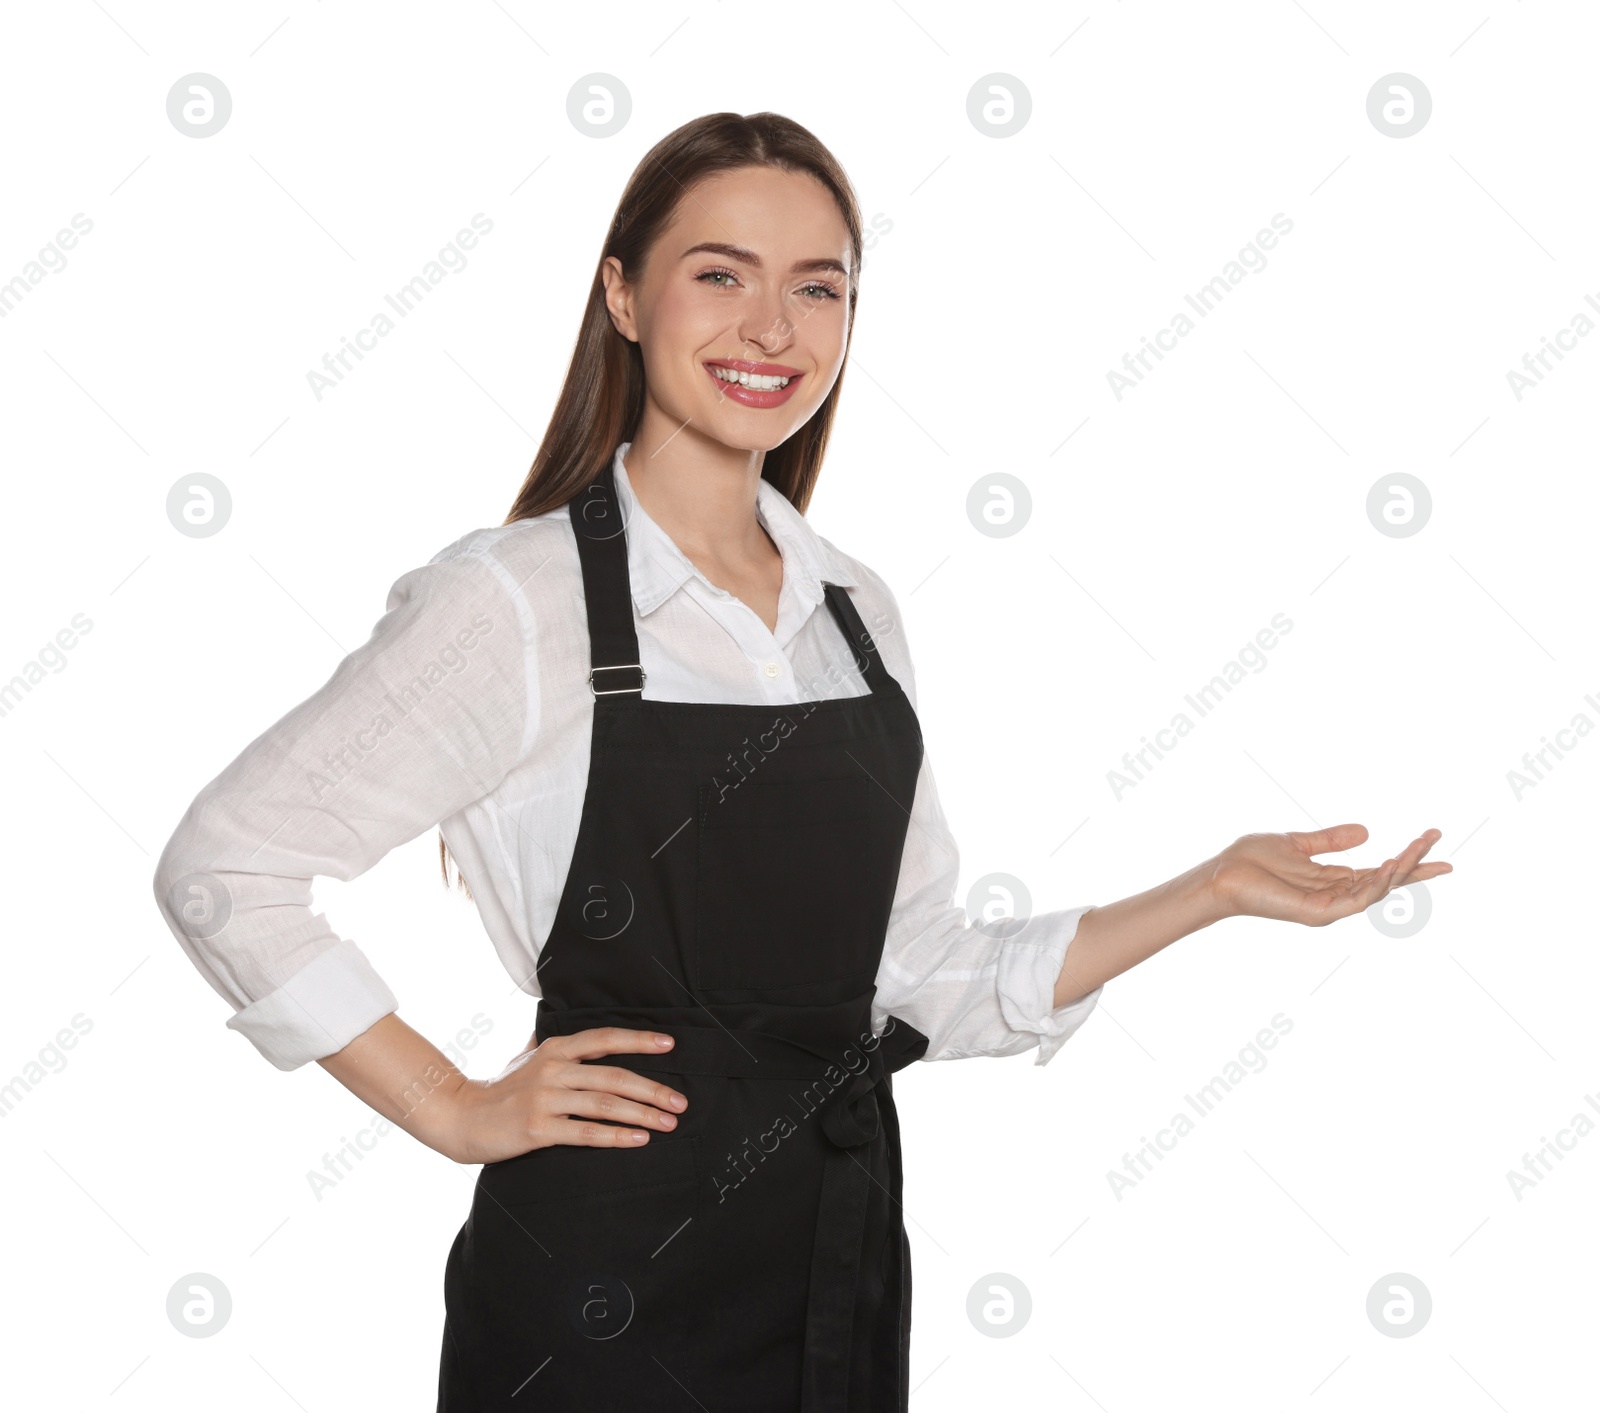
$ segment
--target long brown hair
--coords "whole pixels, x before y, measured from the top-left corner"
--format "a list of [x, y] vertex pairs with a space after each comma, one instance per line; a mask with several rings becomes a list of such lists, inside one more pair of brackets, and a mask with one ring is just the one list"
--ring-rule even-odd
[[[837, 159], [807, 128], [771, 111], [747, 115], [725, 112], [701, 116], [674, 130], [647, 152], [632, 174], [615, 209], [596, 267], [568, 370], [544, 437], [504, 524], [536, 516], [567, 503], [599, 475], [621, 442], [632, 439], [644, 407], [645, 379], [641, 348], [617, 331], [606, 305], [602, 267], [607, 257], [616, 256], [628, 281], [638, 281], [650, 250], [689, 189], [707, 176], [744, 167], [768, 167], [811, 175], [833, 195], [847, 228], [851, 248], [846, 356], [853, 327], [862, 252], [862, 221], [854, 190]], [[843, 371], [813, 416], [785, 442], [765, 453], [762, 473], [804, 514], [819, 476], [843, 380]], [[441, 872], [448, 887], [451, 858], [441, 833], [439, 841]], [[458, 869], [458, 886], [472, 896]]]

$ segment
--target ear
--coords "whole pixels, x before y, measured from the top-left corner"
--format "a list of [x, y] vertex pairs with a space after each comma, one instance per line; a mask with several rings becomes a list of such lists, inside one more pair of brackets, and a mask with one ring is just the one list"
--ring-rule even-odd
[[626, 282], [620, 260], [614, 256], [607, 256], [602, 264], [601, 273], [605, 288], [605, 301], [614, 327], [629, 341], [637, 343], [639, 339], [633, 311], [633, 287]]

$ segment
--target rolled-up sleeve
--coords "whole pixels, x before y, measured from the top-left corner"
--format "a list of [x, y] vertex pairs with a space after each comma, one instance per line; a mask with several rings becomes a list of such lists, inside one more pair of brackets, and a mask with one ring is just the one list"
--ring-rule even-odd
[[[1064, 1006], [1054, 1007], [1055, 987], [1080, 919], [1094, 904], [997, 921], [971, 920], [955, 898], [960, 872], [959, 849], [941, 808], [929, 754], [924, 748], [873, 1005], [874, 1030], [881, 1033], [893, 1015], [929, 1037], [925, 1060], [1014, 1055], [1037, 1047], [1036, 1064], [1046, 1064], [1087, 1019], [1100, 999], [1101, 986]], [[890, 670], [915, 707], [915, 673], [897, 601], [883, 578], [857, 560], [853, 561], [872, 594], [876, 641]]]
[[191, 803], [163, 851], [153, 879], [156, 902], [180, 946], [207, 981], [236, 1011], [226, 1025], [246, 1036], [272, 1064], [287, 1071], [335, 1052], [399, 1006], [396, 996], [355, 941], [339, 936], [313, 907], [312, 880], [319, 875], [345, 881], [361, 876], [391, 850], [495, 790], [529, 749], [537, 716], [528, 684], [529, 628], [517, 584], [493, 554], [468, 550], [464, 539], [397, 579], [368, 641], [344, 657], [324, 686], [250, 743]]
[[959, 851], [941, 809], [928, 755], [925, 750], [873, 1004], [874, 1028], [881, 1031], [889, 1015], [900, 1018], [930, 1038], [925, 1060], [1014, 1055], [1037, 1047], [1036, 1064], [1045, 1064], [1084, 1023], [1098, 1002], [1103, 986], [1062, 1007], [1053, 1007], [1054, 989], [1068, 947], [1089, 904], [996, 923], [969, 920], [964, 908], [953, 900], [959, 873]]

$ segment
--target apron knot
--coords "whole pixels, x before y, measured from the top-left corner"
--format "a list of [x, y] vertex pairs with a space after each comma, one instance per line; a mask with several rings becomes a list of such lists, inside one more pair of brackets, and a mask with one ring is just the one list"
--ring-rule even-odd
[[877, 1085], [883, 1076], [882, 1064], [875, 1064], [851, 1078], [850, 1082], [832, 1095], [821, 1110], [821, 1121], [824, 1132], [840, 1148], [852, 1148], [875, 1139], [880, 1131], [880, 1119], [876, 1093]]
[[869, 1053], [867, 1066], [833, 1094], [822, 1108], [822, 1127], [831, 1141], [841, 1148], [851, 1148], [874, 1140], [881, 1130], [877, 1088], [889, 1075], [918, 1059], [927, 1051], [928, 1037], [892, 1016], [883, 1035]]

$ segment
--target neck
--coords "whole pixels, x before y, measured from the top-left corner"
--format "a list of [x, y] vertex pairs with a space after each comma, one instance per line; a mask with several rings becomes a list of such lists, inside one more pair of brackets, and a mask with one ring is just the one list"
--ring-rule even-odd
[[687, 426], [679, 427], [647, 397], [639, 427], [623, 460], [629, 483], [643, 509], [691, 559], [724, 562], [752, 559], [761, 556], [769, 544], [756, 516], [756, 498], [765, 452], [729, 447]]

